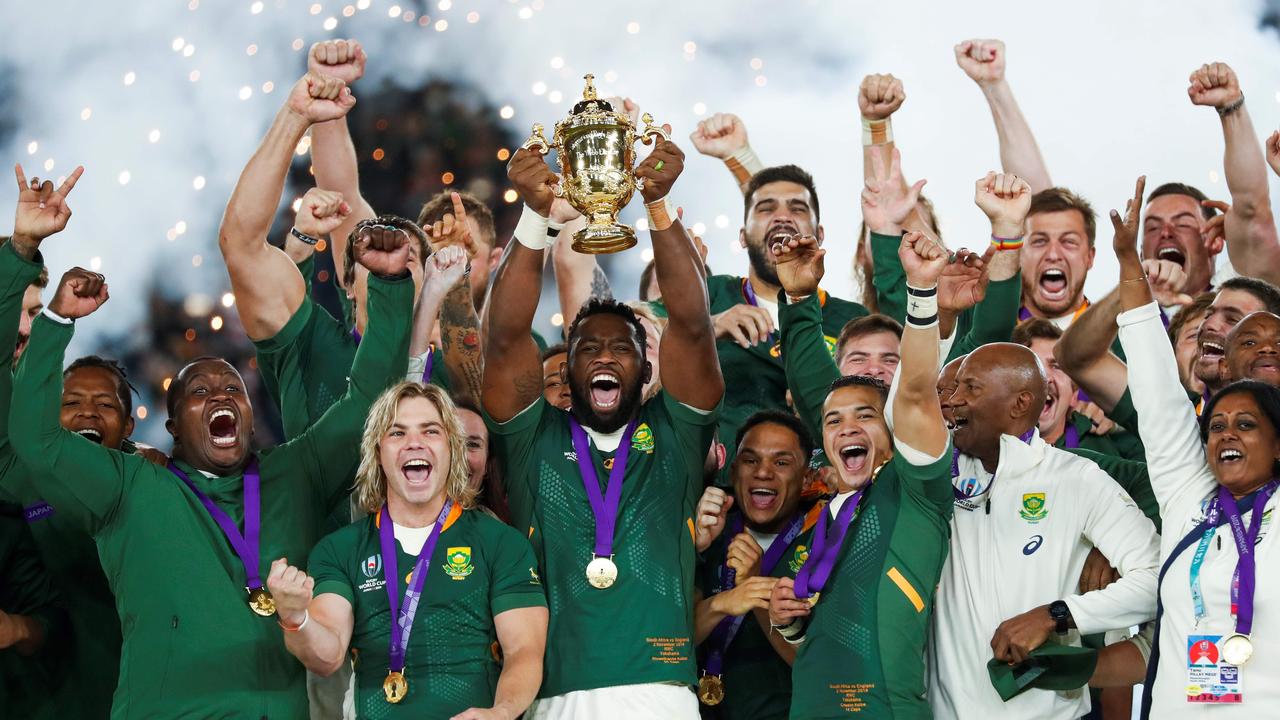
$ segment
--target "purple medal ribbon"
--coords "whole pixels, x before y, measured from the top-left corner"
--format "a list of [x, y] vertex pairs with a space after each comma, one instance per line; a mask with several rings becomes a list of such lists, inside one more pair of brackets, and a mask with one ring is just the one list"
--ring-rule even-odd
[[1253, 616], [1253, 603], [1256, 584], [1256, 562], [1254, 545], [1259, 534], [1266, 504], [1280, 485], [1280, 480], [1273, 479], [1257, 493], [1254, 499], [1250, 524], [1246, 530], [1236, 501], [1225, 487], [1219, 486], [1216, 503], [1231, 525], [1238, 552], [1238, 559], [1232, 584], [1231, 601], [1232, 614], [1236, 616], [1236, 632], [1245, 636], [1251, 632]]
[[613, 555], [613, 544], [621, 492], [633, 434], [639, 421], [634, 418], [628, 425], [619, 444], [609, 476], [607, 488], [602, 496], [594, 458], [591, 451], [588, 435], [576, 418], [568, 415], [576, 458], [587, 496], [595, 518], [595, 535], [594, 556], [608, 558]]
[[379, 535], [385, 583], [392, 619], [389, 655], [389, 671], [402, 672], [405, 666], [406, 653], [413, 622], [425, 582], [434, 548], [453, 505], [452, 499], [446, 499], [439, 515], [417, 558], [402, 603], [398, 590], [398, 573], [397, 552], [393, 524], [385, 503], [379, 515]]
[[1080, 447], [1080, 433], [1076, 426], [1070, 422], [1070, 417], [1068, 417], [1068, 424], [1064, 433], [1064, 447], [1070, 449], [1075, 449]]
[[[746, 298], [749, 304], [754, 307], [759, 307], [760, 305], [752, 284], [749, 278], [744, 280], [743, 291]], [[774, 343], [775, 339], [776, 331], [769, 333], [770, 343]]]
[[[746, 616], [726, 616], [714, 628], [710, 637], [711, 648], [706, 660], [705, 673], [709, 675], [722, 675], [724, 655], [735, 637]], [[761, 559], [761, 576], [769, 576], [790, 545], [804, 528], [805, 513], [798, 513], [785, 530], [776, 537]], [[719, 593], [735, 588], [736, 572], [725, 563], [721, 568]], [[736, 515], [734, 521], [727, 529], [730, 539], [743, 531], [743, 521], [741, 515]]]
[[260, 572], [259, 542], [261, 525], [260, 520], [260, 477], [257, 460], [253, 458], [243, 472], [244, 532], [242, 536], [237, 525], [228, 514], [194, 484], [186, 474], [171, 461], [167, 469], [181, 479], [198, 498], [222, 531], [241, 561], [245, 572], [248, 591], [263, 588]]
[[823, 589], [833, 569], [849, 527], [852, 522], [858, 505], [870, 482], [844, 502], [835, 519], [835, 538], [828, 538], [828, 520], [830, 516], [829, 508], [824, 508], [817, 522], [809, 555], [795, 579], [794, 588], [796, 599], [805, 599]]

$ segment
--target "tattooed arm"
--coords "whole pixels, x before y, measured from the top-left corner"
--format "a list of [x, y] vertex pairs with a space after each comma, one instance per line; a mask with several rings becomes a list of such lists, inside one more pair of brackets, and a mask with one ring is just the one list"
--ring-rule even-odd
[[480, 340], [480, 322], [471, 297], [470, 284], [465, 277], [453, 286], [445, 297], [440, 310], [440, 334], [446, 369], [450, 380], [454, 399], [467, 398], [474, 402], [479, 402], [482, 382], [483, 362]]

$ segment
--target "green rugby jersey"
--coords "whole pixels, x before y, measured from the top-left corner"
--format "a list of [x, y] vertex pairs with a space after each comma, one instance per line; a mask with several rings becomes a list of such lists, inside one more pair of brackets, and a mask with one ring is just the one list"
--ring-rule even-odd
[[[59, 421], [63, 355], [73, 328], [42, 316], [37, 319], [15, 383], [10, 424], [13, 446], [46, 500], [95, 539], [101, 563], [114, 591], [123, 638], [119, 678], [112, 709], [112, 717], [306, 717], [307, 702], [303, 668], [287, 651], [274, 618], [257, 617], [246, 605], [245, 573], [237, 555], [195, 494], [170, 472], [138, 456], [104, 448], [61, 428]], [[414, 292], [411, 281], [370, 281], [370, 331], [356, 357], [347, 394], [297, 440], [261, 453], [261, 572], [280, 556], [303, 566], [331, 506], [346, 493], [359, 456], [359, 441], [368, 409], [380, 392], [404, 376]], [[243, 520], [243, 477], [239, 474], [211, 478], [179, 462], [188, 477], [238, 524]], [[298, 313], [280, 333], [296, 337], [309, 318]]]
[[[603, 687], [654, 682], [695, 683], [696, 671], [692, 641], [695, 556], [693, 525], [695, 508], [702, 491], [702, 468], [719, 412], [698, 413], [662, 392], [641, 407], [625, 473], [613, 546], [619, 579], [604, 591], [588, 585], [584, 570], [593, 557], [595, 521], [576, 460], [567, 413], [548, 405], [540, 396], [531, 406], [505, 424], [488, 419], [493, 450], [501, 461], [514, 526], [529, 533], [547, 590], [551, 619], [540, 698]], [[613, 453], [602, 453], [591, 443], [602, 494], [607, 484]]]
[[[382, 686], [388, 672], [391, 622], [378, 527], [380, 516], [375, 513], [325, 537], [312, 551], [308, 571], [315, 580], [314, 594], [334, 593], [351, 603], [355, 618], [350, 650], [356, 655], [356, 710], [359, 718], [440, 718], [445, 720], [471, 707], [492, 707], [499, 669], [491, 649], [496, 637], [494, 617], [508, 610], [546, 605], [532, 550], [523, 534], [478, 510], [463, 511], [455, 506], [444, 526], [432, 556], [407, 649], [405, 675], [410, 687], [407, 696], [395, 706], [386, 701]], [[402, 596], [418, 557], [404, 552], [397, 543], [398, 590]]]
[[[839, 718], [859, 713], [868, 718], [931, 718], [925, 692], [925, 644], [934, 602], [934, 594], [949, 547], [949, 521], [953, 508], [950, 446], [939, 459], [925, 466], [912, 466], [899, 453], [886, 465], [865, 494], [831, 574], [813, 611], [792, 668], [791, 719]], [[794, 577], [808, 556], [812, 531], [803, 535], [794, 552], [779, 562], [775, 575]]]
[[66, 617], [58, 605], [57, 595], [43, 566], [22, 516], [22, 509], [16, 505], [0, 504], [0, 612], [31, 618], [44, 628], [45, 644], [34, 656], [22, 656], [15, 647], [0, 649], [0, 717], [33, 720], [80, 717], [62, 712], [64, 706], [56, 702], [58, 687], [57, 679], [65, 670]]

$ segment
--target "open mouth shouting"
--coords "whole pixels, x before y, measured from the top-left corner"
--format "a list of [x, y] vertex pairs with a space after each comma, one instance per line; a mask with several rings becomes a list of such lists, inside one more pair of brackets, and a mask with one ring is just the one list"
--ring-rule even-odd
[[1231, 447], [1226, 447], [1219, 450], [1217, 457], [1219, 464], [1224, 467], [1228, 467], [1237, 464], [1243, 464], [1245, 460], [1245, 456], [1243, 452], [1237, 448]]
[[868, 446], [860, 441], [855, 441], [838, 448], [838, 455], [840, 464], [848, 477], [858, 477], [867, 470], [870, 462], [870, 451]]
[[589, 385], [589, 394], [592, 406], [598, 412], [610, 412], [616, 409], [619, 405], [621, 397], [621, 380], [614, 372], [602, 371], [592, 375]]
[[410, 486], [422, 486], [427, 484], [430, 480], [433, 468], [432, 463], [425, 458], [410, 458], [401, 465], [401, 472]]
[[1216, 334], [1206, 333], [1203, 332], [1199, 340], [1200, 356], [1200, 362], [1215, 365], [1225, 356], [1225, 350], [1223, 339]]
[[1049, 268], [1040, 273], [1037, 284], [1039, 291], [1043, 298], [1051, 302], [1061, 302], [1067, 300], [1070, 291], [1068, 277], [1065, 271], [1060, 268]]
[[779, 502], [779, 494], [777, 490], [773, 488], [763, 486], [749, 487], [747, 494], [747, 501], [750, 507], [757, 510], [766, 511], [775, 509]]
[[216, 409], [209, 415], [208, 428], [210, 440], [214, 447], [222, 449], [234, 447], [239, 443], [238, 425], [239, 421], [235, 412], [227, 407], [221, 407]]
[[78, 435], [96, 444], [101, 445], [104, 437], [102, 431], [93, 427], [84, 427], [73, 431]]
[[1174, 244], [1165, 244], [1157, 247], [1155, 254], [1156, 259], [1172, 262], [1185, 269], [1186, 260], [1186, 256], [1181, 246]]

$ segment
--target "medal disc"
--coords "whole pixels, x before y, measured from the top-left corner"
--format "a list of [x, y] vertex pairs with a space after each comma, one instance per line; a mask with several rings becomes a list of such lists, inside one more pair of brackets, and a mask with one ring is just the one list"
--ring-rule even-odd
[[820, 597], [820, 592], [813, 592], [807, 599], [811, 607], [815, 606], [818, 602]]
[[387, 703], [395, 704], [399, 703], [406, 696], [408, 689], [407, 679], [402, 672], [390, 671], [383, 683], [383, 689]]
[[590, 584], [597, 589], [607, 589], [614, 584], [618, 576], [618, 569], [616, 565], [609, 557], [595, 557], [588, 565], [586, 569], [586, 576]]
[[724, 686], [721, 677], [717, 675], [704, 675], [699, 680], [697, 693], [700, 700], [704, 705], [713, 706], [720, 704], [724, 698]]
[[275, 614], [276, 608], [274, 600], [271, 594], [264, 588], [248, 589], [248, 604], [251, 610], [259, 616], [268, 617]]
[[1221, 657], [1228, 664], [1239, 667], [1247, 663], [1252, 656], [1253, 646], [1249, 636], [1237, 633], [1226, 638], [1221, 644]]

